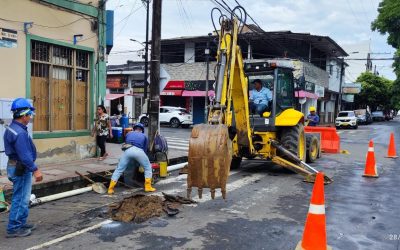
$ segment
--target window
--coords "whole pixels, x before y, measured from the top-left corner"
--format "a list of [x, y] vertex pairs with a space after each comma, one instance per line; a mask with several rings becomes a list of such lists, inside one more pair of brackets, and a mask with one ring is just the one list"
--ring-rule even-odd
[[339, 79], [340, 75], [340, 69], [341, 68], [337, 67], [337, 71], [336, 78]]
[[31, 97], [36, 108], [36, 114], [33, 125], [34, 131], [52, 131], [79, 130], [88, 129], [89, 123], [89, 104], [88, 100], [89, 96], [89, 78], [90, 72], [89, 57], [89, 53], [84, 51], [76, 50], [69, 48], [36, 41], [31, 41]]

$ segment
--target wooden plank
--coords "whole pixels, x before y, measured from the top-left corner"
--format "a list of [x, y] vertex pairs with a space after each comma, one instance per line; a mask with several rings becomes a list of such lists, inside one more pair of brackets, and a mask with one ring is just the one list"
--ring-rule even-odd
[[48, 79], [44, 77], [39, 77], [31, 76], [31, 99], [33, 100], [33, 104], [36, 109], [35, 112], [36, 114], [34, 118], [33, 127], [34, 131], [48, 131], [49, 127], [48, 116], [48, 102], [49, 104], [48, 91], [49, 87], [48, 83]]

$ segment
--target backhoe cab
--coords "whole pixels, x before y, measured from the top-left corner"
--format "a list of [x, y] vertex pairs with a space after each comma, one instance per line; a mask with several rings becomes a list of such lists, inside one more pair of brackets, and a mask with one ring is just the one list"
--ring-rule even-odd
[[[306, 180], [312, 182], [318, 171], [305, 163], [306, 155], [306, 136], [304, 130], [304, 117], [302, 113], [296, 110], [295, 86], [291, 69], [280, 67], [266, 61], [248, 63], [244, 64], [240, 48], [237, 43], [238, 31], [238, 23], [235, 17], [231, 19], [224, 18], [221, 22], [221, 29], [219, 33], [219, 43], [217, 59], [215, 94], [215, 99], [209, 107], [208, 123], [194, 126], [191, 135], [189, 146], [188, 164], [189, 168], [187, 182], [189, 198], [193, 187], [198, 187], [198, 193], [201, 199], [203, 188], [211, 188], [211, 198], [215, 198], [215, 188], [221, 188], [222, 198], [226, 197], [226, 184], [230, 169], [238, 168], [243, 158], [252, 159], [256, 157], [269, 160], [304, 176]], [[260, 116], [251, 114], [249, 110], [249, 92], [255, 79], [260, 79], [264, 87], [272, 88], [272, 102], [269, 109]], [[331, 181], [327, 176], [326, 178], [327, 183]]]

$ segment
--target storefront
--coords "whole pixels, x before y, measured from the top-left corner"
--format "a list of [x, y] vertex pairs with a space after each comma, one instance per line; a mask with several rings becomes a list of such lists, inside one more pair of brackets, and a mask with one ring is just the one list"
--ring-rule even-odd
[[183, 81], [174, 80], [168, 82], [165, 88], [160, 94], [160, 106], [168, 106], [181, 107], [185, 108], [189, 111], [190, 100], [187, 98], [182, 96], [182, 94], [184, 90], [185, 82]]
[[108, 111], [110, 115], [121, 115], [127, 111], [125, 105], [125, 96], [130, 94], [128, 87], [128, 75], [108, 75], [106, 85], [107, 90], [106, 93], [106, 99], [104, 105]]

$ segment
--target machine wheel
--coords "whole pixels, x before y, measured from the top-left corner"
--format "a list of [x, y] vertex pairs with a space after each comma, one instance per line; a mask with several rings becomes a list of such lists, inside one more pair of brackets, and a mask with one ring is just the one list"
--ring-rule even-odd
[[140, 119], [140, 123], [141, 123], [146, 127], [148, 127], [149, 122], [149, 118], [145, 117], [144, 117]]
[[[291, 127], [283, 127], [281, 131], [281, 139], [280, 141], [283, 146], [290, 151], [299, 157], [302, 161], [306, 161], [306, 139], [305, 137], [304, 126], [300, 123], [295, 126]], [[285, 158], [288, 158], [283, 155], [281, 155]]]
[[312, 135], [313, 136], [306, 136], [306, 149], [307, 147], [306, 154], [306, 161], [307, 163], [311, 163], [315, 162], [318, 157], [319, 153], [319, 144], [318, 139], [316, 136]]
[[232, 159], [230, 167], [231, 170], [240, 168], [241, 163], [242, 159], [242, 157], [232, 157]]
[[180, 126], [180, 122], [179, 119], [175, 118], [173, 118], [170, 120], [170, 124], [172, 128], [178, 128]]

